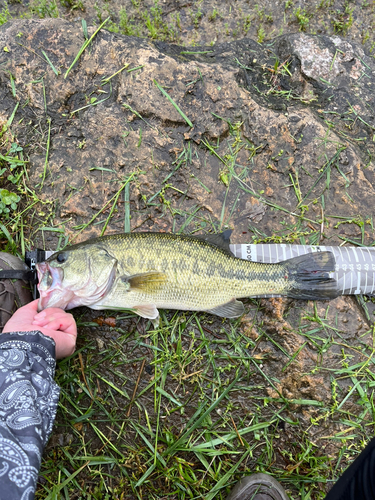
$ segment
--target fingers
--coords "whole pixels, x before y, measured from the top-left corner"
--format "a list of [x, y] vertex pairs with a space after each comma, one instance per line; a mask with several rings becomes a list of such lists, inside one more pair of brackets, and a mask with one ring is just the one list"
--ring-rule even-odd
[[56, 348], [56, 358], [59, 359], [69, 356], [74, 352], [76, 343], [77, 331], [76, 323], [72, 315], [59, 308], [48, 308], [43, 311], [35, 315], [33, 323], [41, 332], [55, 340]]
[[66, 314], [64, 311], [56, 309], [54, 311], [52, 308], [51, 312], [45, 312], [48, 310], [42, 311], [42, 312], [35, 315], [33, 319], [33, 323], [38, 325], [40, 326], [44, 326], [55, 319], [61, 318]]
[[76, 336], [72, 334], [65, 333], [60, 331], [53, 331], [46, 328], [41, 328], [42, 333], [52, 338], [55, 342], [55, 347], [56, 357], [58, 360], [71, 355], [74, 353], [76, 345]]
[[76, 323], [72, 315], [58, 308], [49, 308], [34, 316], [33, 324], [44, 334], [54, 339], [56, 346], [56, 358], [59, 359], [69, 356], [74, 352], [76, 343], [77, 331]]
[[71, 325], [76, 323], [73, 317], [70, 313], [67, 313], [60, 309], [57, 309], [56, 312], [47, 313], [42, 316], [39, 314], [35, 316], [33, 320], [33, 324], [40, 326], [45, 326], [54, 322], [58, 323], [58, 321], [61, 321], [61, 325], [65, 327], [69, 327]]
[[59, 330], [76, 336], [77, 334], [76, 323], [72, 315], [58, 308], [51, 308], [43, 311], [35, 316], [32, 323], [37, 326], [42, 327], [47, 327], [50, 329], [58, 331]]
[[3, 333], [38, 330], [45, 335], [54, 339], [56, 346], [56, 358], [59, 359], [73, 354], [75, 348], [77, 333], [76, 323], [72, 315], [59, 308], [47, 308], [39, 313], [37, 312], [38, 300], [35, 300], [30, 303], [18, 309], [4, 327]]
[[[63, 309], [56, 307], [49, 307], [51, 308], [47, 308], [42, 311], [37, 313], [35, 317], [42, 318], [46, 316], [47, 315], [60, 313], [64, 313], [65, 315], [65, 311]], [[67, 314], [69, 314], [68, 312]]]
[[47, 317], [42, 321], [32, 321], [35, 326], [47, 328], [50, 330], [60, 331], [64, 333], [72, 335], [76, 337], [77, 335], [76, 325], [74, 319], [71, 315], [67, 315], [63, 316], [60, 315], [56, 316]]

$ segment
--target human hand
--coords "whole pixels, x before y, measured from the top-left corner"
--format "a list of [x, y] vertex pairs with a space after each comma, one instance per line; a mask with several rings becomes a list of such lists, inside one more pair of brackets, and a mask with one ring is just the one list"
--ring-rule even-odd
[[3, 333], [22, 331], [30, 331], [37, 330], [54, 340], [56, 344], [56, 358], [61, 359], [74, 353], [76, 343], [77, 331], [76, 323], [72, 315], [59, 308], [47, 308], [39, 313], [37, 312], [38, 300], [34, 300], [28, 304], [18, 309], [8, 321], [3, 329]]

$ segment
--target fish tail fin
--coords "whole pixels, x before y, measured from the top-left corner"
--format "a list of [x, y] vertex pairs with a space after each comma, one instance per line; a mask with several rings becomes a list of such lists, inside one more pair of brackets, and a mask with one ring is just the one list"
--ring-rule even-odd
[[286, 294], [288, 297], [300, 299], [325, 300], [336, 298], [339, 294], [336, 280], [331, 277], [329, 273], [335, 271], [335, 258], [332, 252], [326, 251], [321, 252], [315, 252], [306, 254], [283, 261], [286, 266], [288, 279], [293, 284]]

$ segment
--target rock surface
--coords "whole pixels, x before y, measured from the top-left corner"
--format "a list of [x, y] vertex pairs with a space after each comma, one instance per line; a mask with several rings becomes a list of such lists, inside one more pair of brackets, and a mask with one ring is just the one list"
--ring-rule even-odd
[[[43, 201], [57, 200], [50, 212], [56, 215], [52, 222], [58, 226], [63, 225], [77, 240], [100, 233], [114, 197], [131, 173], [130, 204], [133, 229], [200, 230], [199, 220], [210, 218], [215, 229], [229, 225], [235, 228], [234, 241], [248, 241], [246, 206], [253, 196], [268, 207], [281, 206], [283, 211], [267, 210], [262, 221], [264, 236], [270, 236], [281, 221], [297, 225], [301, 205], [306, 205], [304, 225], [319, 231], [321, 215], [352, 217], [364, 212], [371, 219], [374, 191], [375, 63], [361, 48], [337, 37], [309, 36], [301, 33], [279, 37], [264, 47], [248, 39], [192, 53], [183, 48], [100, 31], [65, 79], [65, 73], [85, 40], [81, 29], [61, 20], [50, 19], [41, 21], [16, 21], [2, 26], [0, 44], [9, 50], [1, 55], [1, 114], [8, 118], [18, 102], [13, 125], [18, 141], [30, 144], [34, 151], [30, 159], [30, 180]], [[123, 230], [124, 207], [121, 195], [106, 233]], [[86, 229], [77, 237], [77, 229], [105, 206], [107, 211], [99, 217], [103, 223]], [[324, 233], [334, 245], [340, 243], [334, 221], [328, 218]], [[192, 123], [192, 128], [153, 82], [160, 84]], [[198, 209], [199, 216], [186, 225], [188, 213]], [[42, 48], [59, 73], [57, 77], [42, 53]], [[10, 72], [15, 80], [16, 96], [12, 92]], [[106, 83], [106, 79], [126, 65], [125, 69]], [[49, 159], [45, 154], [50, 127]]]

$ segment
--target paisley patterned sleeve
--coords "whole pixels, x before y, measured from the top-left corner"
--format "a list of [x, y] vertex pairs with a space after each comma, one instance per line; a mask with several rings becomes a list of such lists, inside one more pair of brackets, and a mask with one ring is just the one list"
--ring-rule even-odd
[[0, 487], [1, 491], [0, 498], [16, 500], [32, 500], [34, 497], [43, 449], [51, 433], [56, 413], [60, 389], [53, 380], [55, 369], [55, 342], [50, 338], [45, 336], [38, 331], [5, 333], [0, 335]]

